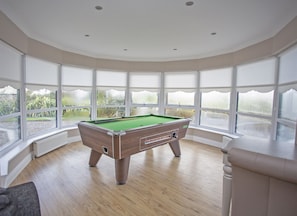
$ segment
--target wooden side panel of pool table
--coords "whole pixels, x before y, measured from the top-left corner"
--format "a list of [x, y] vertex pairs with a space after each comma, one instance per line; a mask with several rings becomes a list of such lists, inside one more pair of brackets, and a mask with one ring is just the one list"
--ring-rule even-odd
[[[92, 125], [87, 124], [89, 123], [83, 123], [83, 122], [78, 124], [78, 126], [82, 140], [83, 144], [98, 152], [109, 156], [113, 158], [119, 158], [119, 147], [118, 145], [116, 146], [112, 144], [116, 143], [112, 140], [117, 138], [107, 133], [108, 131], [102, 129]], [[107, 152], [103, 151], [104, 148], [106, 148]]]
[[[120, 157], [123, 158], [127, 157], [133, 154], [152, 148], [172, 142], [177, 141], [185, 136], [189, 122], [189, 120], [184, 120], [182, 121], [178, 121], [178, 123], [174, 122], [172, 123], [162, 124], [147, 128], [143, 128], [134, 130], [126, 131], [126, 134], [120, 137], [121, 154]], [[156, 134], [163, 134], [161, 133], [166, 132], [169, 131], [178, 131], [177, 136], [177, 138], [172, 138], [171, 140], [167, 140], [163, 142], [157, 142], [154, 146], [154, 144], [150, 145], [149, 147], [145, 149], [140, 147], [141, 143], [141, 139], [144, 137], [149, 136]]]

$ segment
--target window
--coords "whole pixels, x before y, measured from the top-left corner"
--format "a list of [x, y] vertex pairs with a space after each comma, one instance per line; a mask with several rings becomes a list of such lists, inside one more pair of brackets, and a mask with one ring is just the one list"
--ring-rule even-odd
[[72, 67], [63, 66], [62, 69], [62, 126], [69, 126], [74, 125], [80, 121], [85, 120], [91, 120], [91, 103], [92, 81], [92, 70]]
[[130, 77], [129, 81], [130, 85], [130, 102], [131, 106], [130, 115], [159, 114], [159, 100], [161, 80], [161, 73], [157, 72], [150, 73], [146, 72], [131, 72], [129, 77]]
[[238, 106], [237, 108], [238, 112], [247, 114], [251, 113], [256, 114], [270, 116], [272, 115], [273, 101], [273, 96], [274, 92], [273, 90], [266, 92], [261, 92], [261, 89], [259, 89], [255, 88], [255, 90], [251, 90], [247, 92], [243, 91], [242, 92], [238, 92]]
[[53, 129], [57, 128], [57, 101], [58, 79], [58, 65], [53, 63], [48, 62], [38, 59], [27, 56], [26, 59], [26, 112], [26, 136], [31, 136], [40, 134]]
[[167, 104], [170, 105], [175, 105], [182, 106], [180, 105], [189, 106], [193, 106], [194, 104], [195, 92], [188, 92], [184, 91], [180, 90], [182, 91], [176, 91], [172, 92], [168, 91], [167, 94]]
[[296, 87], [294, 89], [292, 88], [280, 93], [279, 98], [279, 111], [278, 116], [279, 118], [288, 120], [295, 121], [297, 120], [297, 84]]
[[279, 82], [280, 86], [281, 84], [296, 83], [297, 81], [297, 72], [296, 74], [297, 68], [297, 60], [296, 62], [297, 54], [297, 47], [293, 47], [293, 48], [289, 50], [282, 55], [280, 57], [280, 65]]
[[1, 66], [0, 75], [0, 133], [0, 151], [10, 146], [15, 143], [21, 139], [21, 116], [20, 97], [21, 79], [21, 75], [22, 55], [18, 52], [12, 48], [0, 42], [0, 68]]
[[225, 68], [223, 69], [209, 70], [200, 72], [200, 81], [201, 95], [200, 102], [201, 106], [200, 117], [200, 125], [205, 127], [214, 128], [227, 131], [229, 130], [230, 108], [231, 87], [232, 81], [232, 68]]
[[297, 56], [297, 47], [293, 47], [293, 48], [289, 50], [282, 55], [280, 57], [279, 85], [279, 92], [278, 90], [279, 100], [278, 109], [277, 128], [276, 139], [279, 140], [289, 142], [294, 142], [296, 138], [296, 134], [295, 129], [296, 131], [297, 111], [297, 64], [296, 60]]
[[97, 71], [97, 90], [96, 94], [97, 100], [97, 118], [109, 118], [125, 116], [126, 109], [125, 106], [126, 95], [127, 73], [125, 72], [103, 71]]
[[197, 72], [193, 71], [187, 72], [166, 72], [164, 76], [165, 100], [166, 98], [165, 107], [165, 115], [177, 116], [187, 118], [192, 118], [192, 125], [195, 121], [195, 99], [197, 84]]
[[272, 126], [273, 103], [275, 83], [275, 58], [240, 66], [237, 69], [237, 79], [236, 83], [237, 87], [237, 101], [236, 124], [236, 132], [240, 134], [256, 136], [262, 138], [271, 138]]

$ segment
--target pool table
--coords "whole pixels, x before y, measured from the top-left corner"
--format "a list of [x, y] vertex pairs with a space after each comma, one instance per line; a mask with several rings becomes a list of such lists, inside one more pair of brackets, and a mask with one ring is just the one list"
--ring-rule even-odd
[[130, 160], [130, 156], [139, 152], [147, 150], [168, 143], [175, 156], [179, 157], [181, 153], [179, 143], [179, 139], [184, 138], [189, 125], [190, 119], [176, 117], [156, 115], [150, 114], [151, 115], [134, 116], [108, 119], [78, 122], [78, 126], [83, 144], [91, 148], [89, 163], [90, 166], [95, 166], [103, 154], [115, 159], [115, 175], [117, 184], [125, 184], [127, 180]]

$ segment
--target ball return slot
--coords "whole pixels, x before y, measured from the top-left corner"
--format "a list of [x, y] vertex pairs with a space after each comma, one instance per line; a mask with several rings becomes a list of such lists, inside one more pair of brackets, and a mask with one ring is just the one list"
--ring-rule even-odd
[[142, 150], [153, 147], [154, 146], [162, 145], [163, 144], [172, 142], [178, 139], [178, 129], [174, 129], [176, 130], [167, 131], [162, 133], [155, 134], [150, 136], [142, 137], [140, 140], [140, 150]]
[[104, 154], [108, 154], [108, 148], [104, 146], [102, 146], [102, 151]]

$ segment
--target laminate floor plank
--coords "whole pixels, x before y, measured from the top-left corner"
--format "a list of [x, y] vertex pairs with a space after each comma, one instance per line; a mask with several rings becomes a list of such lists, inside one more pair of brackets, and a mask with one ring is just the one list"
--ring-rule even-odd
[[220, 149], [186, 140], [180, 140], [182, 157], [174, 157], [169, 145], [165, 145], [140, 153], [131, 156], [128, 180], [125, 185], [116, 185], [115, 180], [114, 159], [103, 155], [96, 167], [89, 167], [88, 163], [89, 159], [90, 149], [79, 142], [69, 144], [34, 160], [28, 165], [14, 181], [11, 186], [30, 181], [35, 183], [39, 196], [42, 216], [79, 216], [96, 215], [111, 216], [115, 215], [144, 216], [164, 215], [177, 216], [217, 216], [221, 215], [222, 181], [223, 174], [222, 155]]

